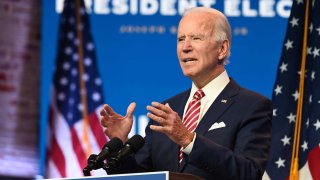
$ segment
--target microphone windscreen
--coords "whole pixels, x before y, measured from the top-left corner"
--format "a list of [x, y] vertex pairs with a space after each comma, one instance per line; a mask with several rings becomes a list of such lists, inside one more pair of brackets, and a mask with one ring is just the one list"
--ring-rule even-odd
[[144, 138], [142, 136], [138, 135], [135, 135], [129, 139], [126, 143], [126, 144], [130, 145], [130, 149], [135, 153], [141, 148], [144, 146], [145, 142]]
[[109, 151], [115, 152], [119, 151], [123, 146], [123, 143], [119, 138], [115, 137], [111, 139], [108, 143], [104, 145], [103, 149], [108, 148], [111, 150]]

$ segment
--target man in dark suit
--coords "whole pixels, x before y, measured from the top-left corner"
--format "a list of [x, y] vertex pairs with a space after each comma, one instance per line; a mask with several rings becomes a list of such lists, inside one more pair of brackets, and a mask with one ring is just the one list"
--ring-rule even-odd
[[[178, 32], [177, 53], [183, 73], [192, 80], [192, 88], [169, 99], [162, 103], [154, 102], [146, 108], [150, 111], [147, 115], [151, 120], [146, 129], [145, 146], [133, 157], [128, 159], [123, 167], [118, 172], [153, 171], [167, 171], [187, 173], [193, 174], [206, 179], [261, 179], [267, 162], [271, 138], [271, 123], [272, 111], [271, 102], [265, 97], [239, 86], [227, 73], [224, 66], [230, 54], [231, 38], [231, 30], [227, 19], [222, 13], [214, 9], [201, 7], [188, 10], [183, 16], [179, 24]], [[101, 123], [106, 128], [104, 133], [111, 138], [118, 137], [125, 143], [132, 125], [135, 103], [131, 103], [128, 108], [126, 116], [122, 116], [113, 111], [111, 107], [106, 104], [101, 112]]]

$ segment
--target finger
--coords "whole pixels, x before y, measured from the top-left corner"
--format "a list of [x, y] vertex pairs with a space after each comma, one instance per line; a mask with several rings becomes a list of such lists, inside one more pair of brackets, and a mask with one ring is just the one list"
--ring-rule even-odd
[[106, 129], [105, 127], [104, 132], [106, 135], [107, 136], [111, 139], [114, 137], [111, 136], [111, 132], [107, 127]]
[[106, 104], [101, 108], [100, 113], [101, 116], [106, 116], [107, 114], [106, 110], [105, 109]]
[[100, 122], [104, 124], [103, 125], [111, 124], [112, 123], [116, 121], [116, 120], [113, 119], [109, 116], [101, 116], [100, 118]]
[[136, 103], [134, 102], [133, 102], [128, 106], [127, 111], [126, 117], [127, 115], [127, 117], [131, 117], [133, 114], [136, 107]]
[[108, 118], [102, 117], [100, 117], [100, 122], [103, 127], [107, 127], [109, 123], [110, 122], [106, 119]]
[[111, 121], [120, 120], [124, 118], [124, 117], [118, 114], [107, 104], [106, 104], [102, 107], [104, 108], [100, 111], [100, 115], [106, 117], [107, 119], [107, 120]]
[[169, 113], [171, 109], [171, 108], [168, 107], [158, 102], [153, 102], [150, 104], [154, 107], [156, 107], [156, 108], [161, 110], [167, 113]]
[[150, 129], [157, 132], [165, 133], [165, 128], [161, 126], [151, 125], [150, 124]]
[[148, 117], [153, 120], [157, 122], [161, 125], [165, 125], [165, 120], [162, 118], [153, 114], [148, 112], [147, 114], [147, 118]]
[[166, 103], [165, 106], [169, 108], [171, 111], [172, 109], [169, 104], [170, 103]]
[[162, 110], [157, 108], [158, 107], [148, 106], [147, 105], [147, 110], [156, 115], [157, 116], [161, 117], [165, 119], [167, 118], [167, 114]]
[[107, 104], [104, 105], [104, 111], [105, 109], [106, 113], [112, 116], [117, 115], [117, 113]]

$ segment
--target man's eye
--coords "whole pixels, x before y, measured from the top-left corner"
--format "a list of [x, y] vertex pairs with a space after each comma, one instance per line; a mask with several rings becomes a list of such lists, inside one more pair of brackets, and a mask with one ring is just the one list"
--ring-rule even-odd
[[178, 38], [178, 42], [184, 41], [184, 38]]
[[193, 37], [193, 40], [201, 40], [201, 38], [199, 37]]

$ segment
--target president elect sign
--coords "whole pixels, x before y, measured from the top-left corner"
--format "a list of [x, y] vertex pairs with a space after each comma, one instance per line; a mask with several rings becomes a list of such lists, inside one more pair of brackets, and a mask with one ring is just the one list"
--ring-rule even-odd
[[[134, 100], [138, 105], [134, 114], [136, 122], [132, 133], [144, 134], [144, 127], [148, 121], [145, 107], [153, 101], [162, 101], [190, 87], [192, 82], [182, 74], [176, 54], [177, 28], [181, 16], [186, 9], [197, 6], [213, 7], [223, 12], [228, 18], [231, 24], [233, 37], [231, 51], [230, 62], [226, 67], [229, 75], [238, 81], [241, 85], [270, 97], [272, 93], [283, 40], [292, 2], [291, 0], [86, 0], [86, 10], [90, 15], [91, 30], [94, 40], [94, 45], [97, 55], [97, 62], [102, 81], [104, 97], [104, 102], [110, 104], [118, 113], [125, 114], [127, 106]], [[59, 16], [63, 8], [63, 0], [43, 0], [42, 63], [41, 98], [41, 119], [43, 123], [48, 120], [48, 113], [49, 95], [57, 49]]]

